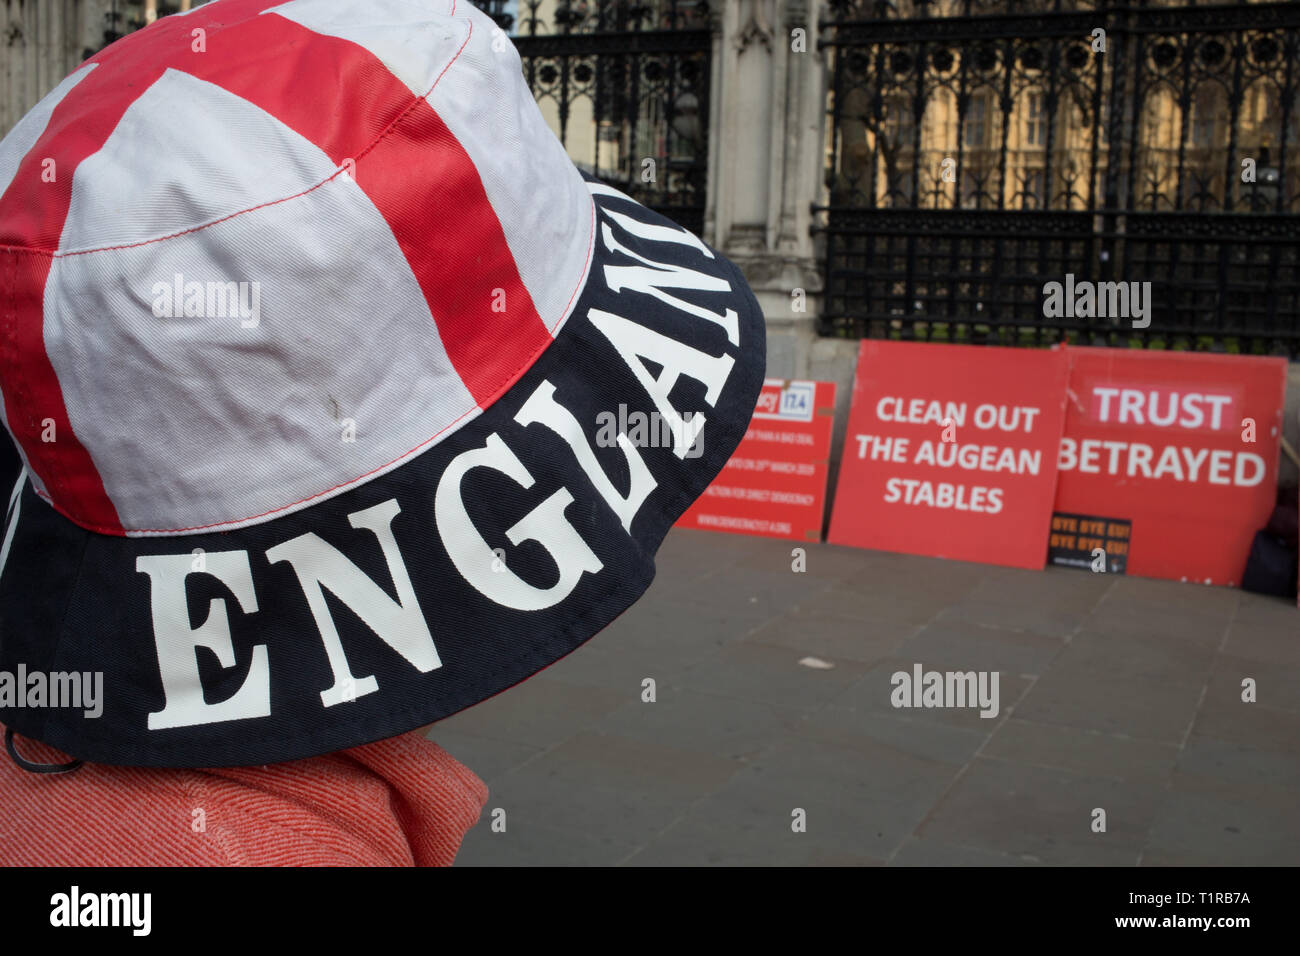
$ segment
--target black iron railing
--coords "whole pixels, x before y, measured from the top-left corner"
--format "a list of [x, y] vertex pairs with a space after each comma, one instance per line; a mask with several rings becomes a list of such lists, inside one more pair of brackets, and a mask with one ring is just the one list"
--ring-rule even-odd
[[518, 49], [529, 84], [544, 114], [577, 164], [697, 233], [702, 233], [706, 192], [711, 45], [708, 3], [703, 0], [581, 0], [555, 3], [550, 0], [477, 0], [476, 5], [492, 16]]
[[[712, 33], [708, 0], [470, 0], [489, 15], [518, 48], [533, 95], [576, 163], [700, 235], [703, 230], [707, 180], [710, 77]], [[145, 24], [140, 0], [117, 0], [106, 13], [103, 47]], [[176, 12], [179, 0], [158, 0], [159, 16]]]
[[[834, 0], [820, 40], [830, 51], [832, 70], [827, 171], [829, 205], [816, 207], [824, 237], [825, 299], [822, 334], [1021, 344], [1055, 341], [1300, 354], [1300, 2], [1212, 6], [1009, 0], [889, 3]], [[1043, 287], [1069, 275], [1078, 283], [1151, 283], [1149, 314], [1052, 314]]]

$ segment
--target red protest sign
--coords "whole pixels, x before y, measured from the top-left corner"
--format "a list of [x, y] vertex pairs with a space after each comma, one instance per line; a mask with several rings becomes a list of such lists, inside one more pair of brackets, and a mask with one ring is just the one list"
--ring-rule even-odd
[[[1126, 572], [1144, 576], [1234, 585], [1240, 581], [1254, 534], [1267, 523], [1275, 503], [1286, 363], [1280, 358], [1068, 347], [1071, 369], [1065, 428], [1060, 451], [1056, 512], [1128, 521]], [[1090, 539], [1087, 543], [1107, 551], [1105, 542]]]
[[820, 541], [835, 398], [834, 382], [766, 380], [749, 429], [718, 477], [677, 523], [681, 526], [811, 541]]
[[839, 544], [1029, 568], [1041, 568], [1052, 507], [1068, 365], [1062, 351], [864, 340], [861, 344], [850, 417], [828, 541]]

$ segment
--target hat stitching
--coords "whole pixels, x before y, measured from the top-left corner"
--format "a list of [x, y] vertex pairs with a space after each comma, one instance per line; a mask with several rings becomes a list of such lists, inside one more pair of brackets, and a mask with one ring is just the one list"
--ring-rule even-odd
[[[174, 528], [121, 528], [120, 531], [146, 534], [195, 532], [258, 519], [285, 511], [351, 486], [362, 480], [406, 459], [461, 422], [468, 416], [479, 410], [480, 406], [476, 404], [456, 419], [425, 440], [393, 459], [349, 480], [285, 505], [257, 514], [240, 518], [233, 518], [202, 525]], [[117, 535], [118, 529], [110, 526], [83, 522], [55, 501], [33, 483], [33, 490], [57, 511], [87, 530]], [[489, 405], [514, 383], [518, 375], [549, 345], [549, 341], [540, 345], [529, 354], [522, 363], [505, 377], [502, 384], [486, 399]], [[593, 251], [596, 213], [594, 199], [592, 205], [592, 219], [587, 256], [582, 269], [582, 275], [586, 276]], [[564, 309], [565, 314], [583, 285], [581, 275]], [[558, 317], [547, 333], [553, 333], [560, 321]]]
[[[0, 244], [0, 249], [11, 254], [23, 253], [44, 256], [52, 260], [95, 253], [136, 248], [196, 233], [247, 213], [302, 197], [331, 182], [345, 170], [340, 166], [329, 177], [297, 194], [268, 202], [234, 212], [208, 223], [167, 235], [137, 242], [89, 249], [62, 252], [19, 245]], [[466, 20], [467, 34], [460, 47], [440, 72], [427, 92], [421, 97], [414, 97], [403, 111], [359, 153], [356, 159], [363, 157], [373, 149], [403, 121], [420, 102], [426, 100], [446, 73], [461, 55], [472, 37], [473, 21]], [[116, 534], [134, 530], [179, 531], [188, 529], [131, 529], [91, 523], [75, 516], [71, 511], [55, 506], [59, 512], [88, 530]], [[40, 478], [60, 491], [66, 491], [67, 483], [59, 462], [52, 457], [42, 460], [43, 470], [49, 474]], [[11, 269], [15, 277], [9, 288], [11, 322], [16, 321], [16, 308], [14, 301], [16, 282], [16, 262]], [[54, 505], [53, 499], [46, 493], [36, 489], [41, 498]], [[219, 523], [224, 524], [250, 520], [245, 518]], [[335, 489], [329, 489], [313, 497], [318, 497]], [[426, 445], [435, 435], [416, 448]], [[16, 387], [21, 389], [21, 375]], [[11, 337], [7, 334], [5, 338], [7, 343]], [[390, 462], [380, 468], [394, 464]], [[410, 455], [415, 448], [405, 454]]]
[[[348, 487], [409, 457], [458, 424], [480, 407], [476, 404], [442, 429], [395, 458], [359, 476], [293, 502], [258, 514], [195, 526], [172, 528], [127, 528], [87, 522], [53, 500], [49, 493], [33, 485], [34, 491], [57, 511], [87, 530], [116, 535], [120, 532], [153, 533], [171, 533], [192, 532], [255, 520], [285, 511]], [[220, 224], [241, 215], [300, 198], [328, 184], [345, 171], [341, 166], [329, 177], [299, 193], [237, 211], [207, 223], [164, 236], [127, 244], [61, 252], [22, 246], [0, 245], [0, 249], [12, 253], [22, 252], [46, 256], [54, 259], [135, 248], [189, 235]], [[359, 159], [372, 150], [402, 122], [420, 102], [427, 100], [443, 77], [464, 51], [472, 37], [473, 21], [468, 19], [466, 38], [423, 96], [416, 98], [355, 158]], [[592, 221], [587, 254], [579, 278], [564, 308], [547, 330], [552, 336], [580, 291], [591, 259], [594, 242], [596, 211], [592, 200]], [[486, 400], [490, 403], [496, 400], [549, 343], [544, 343], [528, 355], [521, 364], [504, 377], [503, 382]], [[57, 488], [65, 486], [62, 478], [56, 472], [57, 466], [50, 462], [51, 480]], [[11, 284], [10, 291], [11, 312], [16, 315]], [[451, 13], [455, 11], [455, 0], [451, 0]]]
[[[77, 250], [60, 251], [20, 245], [0, 244], [0, 249], [15, 252], [25, 252], [57, 259], [137, 248], [186, 236], [221, 224], [236, 217], [296, 199], [309, 194], [331, 182], [346, 171], [341, 165], [329, 177], [295, 194], [268, 201], [230, 213], [208, 222], [169, 234], [135, 242]], [[443, 77], [460, 56], [472, 37], [473, 23], [467, 20], [468, 31], [465, 39], [456, 53], [447, 63], [424, 96], [414, 96], [406, 108], [381, 132], [352, 159], [358, 160], [372, 150], [402, 122], [419, 103], [427, 100]]]
[[[16, 253], [27, 250], [0, 245], [0, 250], [10, 253], [6, 258], [9, 268], [5, 285], [7, 309], [4, 313], [5, 322], [0, 334], [0, 367], [12, 368], [20, 372], [14, 343], [17, 320], [16, 298], [17, 278], [17, 266]], [[38, 431], [38, 421], [30, 411], [31, 404], [27, 399], [27, 391], [22, 374], [15, 374], [10, 384], [18, 408], [5, 408], [11, 432], [15, 427], [15, 416], [26, 419], [26, 430]], [[38, 476], [28, 468], [33, 480], [33, 488], [37, 488], [37, 481], [47, 482], [59, 490], [66, 490], [66, 480], [56, 456], [51, 456], [48, 462], [48, 477]], [[15, 442], [16, 449], [25, 465], [28, 460], [26, 451], [19, 442]]]

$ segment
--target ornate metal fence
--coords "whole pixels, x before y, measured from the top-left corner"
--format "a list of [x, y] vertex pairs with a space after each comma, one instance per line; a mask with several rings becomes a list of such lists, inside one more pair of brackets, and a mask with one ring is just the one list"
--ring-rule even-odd
[[[827, 164], [830, 205], [817, 207], [825, 244], [826, 303], [822, 334], [1041, 345], [1054, 341], [1280, 353], [1300, 353], [1300, 2], [1171, 7], [1141, 0], [1123, 5], [1105, 0], [908, 0], [869, 2], [830, 0], [832, 20], [822, 24], [822, 45], [831, 47], [832, 75]], [[1044, 288], [1048, 284], [1150, 283], [1149, 311], [1106, 309], [1100, 297], [1048, 308]]]
[[[470, 0], [490, 15], [518, 48], [530, 87], [542, 110], [577, 164], [697, 233], [702, 233], [706, 195], [712, 30], [709, 0]], [[145, 23], [142, 0], [105, 1], [103, 44], [85, 51], [86, 56]], [[176, 12], [181, 0], [157, 0], [159, 16]]]
[[707, 0], [576, 0], [569, 2], [550, 0], [475, 0], [510, 36], [519, 52], [530, 87], [548, 120], [578, 165], [615, 184], [640, 201], [698, 233], [702, 232], [706, 192], [708, 109], [712, 41]]

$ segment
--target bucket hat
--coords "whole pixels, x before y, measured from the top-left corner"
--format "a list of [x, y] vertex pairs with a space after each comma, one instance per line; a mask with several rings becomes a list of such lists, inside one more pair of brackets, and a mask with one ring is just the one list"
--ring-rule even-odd
[[[0, 411], [22, 463], [9, 497], [0, 561], [0, 723], [85, 761], [144, 766], [230, 766], [288, 761], [386, 738], [441, 719], [514, 685], [572, 651], [630, 606], [653, 580], [655, 551], [670, 527], [717, 474], [744, 434], [764, 378], [764, 319], [738, 268], [688, 231], [579, 169], [544, 123], [508, 38], [466, 0], [218, 0], [128, 34], [74, 71], [0, 142]], [[102, 701], [70, 700], [101, 674]]]

